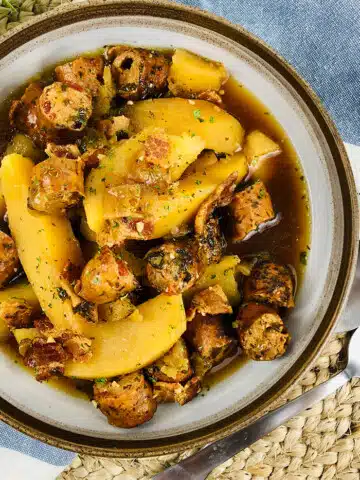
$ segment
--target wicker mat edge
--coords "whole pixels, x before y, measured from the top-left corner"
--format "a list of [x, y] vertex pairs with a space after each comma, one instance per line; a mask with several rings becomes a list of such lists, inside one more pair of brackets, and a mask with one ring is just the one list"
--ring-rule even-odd
[[[324, 400], [303, 412], [214, 470], [208, 478], [212, 480], [312, 480], [319, 479], [360, 480], [360, 380], [355, 379]], [[58, 480], [135, 480], [150, 479], [157, 473], [196, 451], [189, 450], [182, 453], [150, 458], [138, 459], [103, 458], [79, 455], [73, 462], [58, 478]], [[313, 369], [305, 374], [301, 381], [295, 385], [286, 399], [290, 400], [321, 383], [343, 368], [348, 335], [342, 334], [333, 337], [328, 343]]]

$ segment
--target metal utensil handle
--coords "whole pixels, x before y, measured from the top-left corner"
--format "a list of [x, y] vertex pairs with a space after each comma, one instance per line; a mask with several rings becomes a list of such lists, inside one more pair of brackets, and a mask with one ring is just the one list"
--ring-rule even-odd
[[348, 373], [344, 370], [335, 376], [275, 410], [267, 414], [252, 424], [237, 432], [204, 448], [195, 454], [182, 461], [178, 464], [153, 477], [153, 480], [204, 480], [213, 469], [276, 428], [281, 425], [300, 412], [334, 392], [350, 380]]

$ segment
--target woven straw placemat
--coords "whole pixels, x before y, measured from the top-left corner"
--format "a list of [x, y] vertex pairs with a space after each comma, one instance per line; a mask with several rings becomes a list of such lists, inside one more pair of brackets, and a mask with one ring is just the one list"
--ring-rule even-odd
[[[319, 479], [360, 480], [360, 380], [353, 380], [332, 395], [305, 411], [214, 470], [208, 478], [212, 480], [315, 480]], [[79, 455], [72, 463], [58, 478], [58, 480], [145, 480], [196, 451], [190, 450], [181, 453], [164, 456], [140, 459], [103, 458]], [[337, 335], [330, 340], [316, 364], [289, 393], [287, 400], [292, 399], [326, 380], [343, 367], [347, 335]], [[72, 0], [1, 0], [0, 9], [0, 34], [28, 20], [33, 16], [67, 3]]]
[[[208, 478], [212, 480], [261, 480], [265, 479], [280, 480], [314, 480], [319, 479], [360, 480], [360, 380], [353, 380], [330, 396], [291, 420], [214, 470]], [[57, 480], [145, 480], [196, 451], [189, 450], [182, 453], [150, 458], [138, 459], [101, 458], [81, 455], [59, 476]], [[344, 367], [347, 335], [337, 335], [329, 341], [313, 369], [306, 374], [299, 383], [295, 385], [286, 400], [292, 399], [326, 380]]]

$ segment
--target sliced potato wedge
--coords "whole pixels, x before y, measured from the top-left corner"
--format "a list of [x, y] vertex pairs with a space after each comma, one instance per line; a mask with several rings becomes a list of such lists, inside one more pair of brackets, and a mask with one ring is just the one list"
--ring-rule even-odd
[[176, 135], [187, 134], [201, 137], [205, 142], [205, 148], [224, 153], [232, 154], [241, 146], [244, 136], [244, 130], [239, 121], [216, 105], [204, 100], [190, 100], [179, 98], [163, 98], [161, 99], [154, 99], [137, 102], [133, 105], [126, 107], [126, 114], [130, 119], [130, 131], [136, 133], [150, 126], [164, 128], [169, 134]]
[[28, 209], [27, 205], [28, 191], [34, 163], [29, 159], [17, 154], [10, 154], [3, 159], [0, 173], [4, 196], [7, 207], [10, 229], [15, 242], [21, 263], [43, 310], [56, 328], [61, 329], [70, 328], [81, 331], [82, 327], [81, 322], [73, 312], [70, 300], [60, 298], [58, 291], [61, 287], [60, 276], [66, 263], [70, 261], [76, 265], [81, 265], [83, 261], [80, 246], [73, 233], [69, 220], [64, 216], [45, 215]]

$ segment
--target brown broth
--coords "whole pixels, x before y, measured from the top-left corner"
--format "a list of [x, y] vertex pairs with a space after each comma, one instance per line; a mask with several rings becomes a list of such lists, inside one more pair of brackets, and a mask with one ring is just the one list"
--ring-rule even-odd
[[[54, 377], [47, 381], [46, 380], [46, 384], [55, 389], [66, 393], [74, 397], [79, 398], [86, 400], [89, 400], [89, 395], [85, 389], [86, 388], [79, 388], [75, 381], [69, 378], [65, 377]], [[21, 356], [11, 344], [4, 343], [0, 343], [0, 354], [6, 355], [8, 357], [18, 366], [24, 370], [32, 376], [34, 376], [34, 370], [24, 365], [23, 361]]]
[[[301, 253], [310, 250], [310, 218], [307, 185], [295, 151], [283, 129], [268, 109], [247, 89], [231, 77], [224, 86], [223, 100], [225, 105], [225, 109], [239, 120], [247, 132], [256, 129], [261, 131], [270, 137], [281, 146], [282, 152], [279, 156], [265, 161], [254, 177], [263, 180], [271, 196], [275, 211], [281, 214], [282, 218], [279, 224], [239, 244], [228, 243], [228, 252], [236, 254], [240, 256], [265, 252], [269, 253], [273, 258], [281, 263], [294, 265], [300, 284], [307, 256]], [[215, 384], [225, 380], [246, 363], [247, 359], [243, 355], [238, 355], [229, 363], [222, 368], [208, 374], [203, 382], [205, 391]], [[25, 85], [13, 92], [3, 104], [0, 110], [0, 146], [2, 150], [10, 138], [8, 115], [11, 100], [20, 97], [25, 88], [29, 84], [30, 79]], [[51, 380], [47, 382], [52, 387], [77, 397], [90, 398], [72, 379], [61, 378]], [[9, 356], [18, 364], [22, 365], [21, 357], [10, 345], [0, 344], [0, 352]], [[30, 80], [43, 80], [47, 82], [52, 78], [53, 66]], [[29, 368], [23, 367], [32, 374]]]
[[224, 102], [228, 111], [239, 119], [247, 132], [256, 129], [261, 131], [281, 145], [282, 152], [279, 156], [269, 159], [263, 163], [256, 176], [264, 182], [269, 192], [273, 202], [275, 211], [281, 214], [282, 218], [279, 224], [239, 244], [229, 244], [228, 250], [240, 256], [251, 253], [262, 252], [269, 252], [278, 262], [293, 264], [298, 274], [299, 280], [301, 280], [304, 266], [304, 258], [301, 259], [301, 252], [305, 252], [309, 249], [310, 237], [310, 218], [307, 187], [303, 172], [294, 149], [283, 129], [273, 116], [260, 101], [248, 90], [231, 77], [225, 86]]
[[246, 364], [248, 360], [245, 356], [238, 353], [231, 361], [230, 363], [226, 364], [226, 360], [224, 363], [226, 365], [221, 368], [217, 367], [214, 371], [210, 371], [205, 377], [203, 383], [203, 389], [205, 393], [208, 390], [213, 386], [220, 382], [222, 382], [229, 378], [229, 377]]

